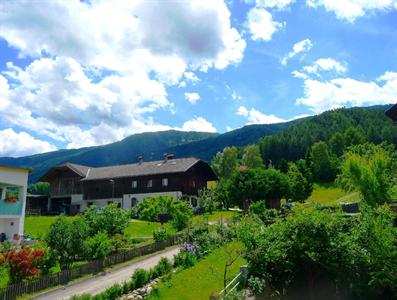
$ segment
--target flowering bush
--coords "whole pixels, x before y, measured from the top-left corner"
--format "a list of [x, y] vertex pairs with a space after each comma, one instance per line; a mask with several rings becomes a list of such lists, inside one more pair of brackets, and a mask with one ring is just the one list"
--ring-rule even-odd
[[38, 266], [41, 260], [45, 253], [43, 249], [34, 249], [27, 247], [19, 250], [13, 249], [4, 254], [0, 256], [0, 267], [8, 263], [10, 270], [11, 280], [14, 282], [20, 281], [27, 278], [39, 276], [40, 272]]

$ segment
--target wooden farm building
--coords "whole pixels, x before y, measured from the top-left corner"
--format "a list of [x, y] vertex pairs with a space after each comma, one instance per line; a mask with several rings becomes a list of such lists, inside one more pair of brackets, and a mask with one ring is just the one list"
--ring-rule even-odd
[[171, 155], [166, 155], [164, 160], [147, 162], [140, 161], [139, 163], [104, 167], [91, 167], [68, 163], [50, 169], [39, 181], [50, 182], [49, 211], [70, 214], [75, 214], [82, 211], [90, 205], [102, 206], [115, 201], [122, 208], [129, 209], [144, 198], [157, 195], [170, 195], [176, 198], [180, 198], [184, 196], [197, 194], [198, 190], [207, 187], [208, 183], [217, 180], [217, 176], [206, 162], [193, 157], [176, 159]]

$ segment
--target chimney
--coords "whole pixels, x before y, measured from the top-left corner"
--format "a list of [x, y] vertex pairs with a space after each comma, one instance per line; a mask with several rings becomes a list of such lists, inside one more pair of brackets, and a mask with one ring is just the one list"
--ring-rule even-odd
[[143, 162], [143, 156], [142, 155], [138, 157], [138, 164], [142, 164]]
[[174, 158], [174, 154], [169, 153], [171, 154], [165, 153], [164, 154], [164, 162], [168, 162], [166, 161], [170, 160]]

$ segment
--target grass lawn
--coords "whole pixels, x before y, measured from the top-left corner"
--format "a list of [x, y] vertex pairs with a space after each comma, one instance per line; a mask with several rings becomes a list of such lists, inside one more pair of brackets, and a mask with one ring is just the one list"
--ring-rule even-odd
[[[194, 267], [187, 269], [178, 271], [174, 274], [169, 282], [160, 283], [158, 287], [158, 292], [152, 295], [147, 299], [152, 300], [162, 299], [163, 300], [187, 300], [208, 299], [210, 294], [213, 292], [218, 292], [223, 289], [223, 277], [224, 265], [228, 258], [226, 253], [223, 247], [221, 247], [199, 262]], [[239, 258], [229, 269], [228, 283], [235, 275], [238, 274], [240, 266], [246, 263], [243, 258]], [[242, 245], [238, 243], [234, 242], [228, 245], [237, 251], [242, 250]]]
[[[25, 233], [30, 235], [35, 238], [39, 238], [40, 239], [44, 237], [48, 231], [50, 226], [55, 220], [58, 216], [30, 216], [25, 218], [25, 224], [24, 231]], [[67, 217], [67, 218], [71, 223], [75, 217]]]
[[216, 211], [211, 214], [209, 214], [197, 215], [193, 217], [193, 221], [194, 223], [198, 223], [205, 220], [208, 220], [208, 222], [212, 222], [221, 220], [221, 218], [224, 220], [230, 219], [234, 216], [239, 214], [239, 212], [235, 211]]
[[317, 203], [325, 205], [337, 205], [343, 202], [351, 202], [358, 201], [359, 197], [357, 193], [348, 193], [337, 187], [335, 183], [315, 183], [312, 195], [305, 202], [312, 203]]
[[[130, 223], [125, 232], [125, 235], [132, 237], [152, 237], [153, 235], [153, 231], [159, 229], [161, 226], [161, 224], [157, 222], [152, 222], [136, 220], [135, 219], [130, 221]], [[171, 226], [169, 223], [167, 223], [163, 225], [169, 233], [174, 233], [175, 231]]]

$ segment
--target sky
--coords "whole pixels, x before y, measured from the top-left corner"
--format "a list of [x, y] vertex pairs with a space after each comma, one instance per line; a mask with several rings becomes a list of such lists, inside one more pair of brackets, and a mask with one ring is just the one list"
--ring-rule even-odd
[[250, 124], [266, 124], [282, 122], [340, 107], [365, 106], [397, 102], [397, 0], [218, 0], [74, 1], [38, 0], [34, 1], [0, 0], [0, 156], [16, 157], [62, 149], [70, 149], [111, 143], [136, 133], [174, 129], [186, 131], [225, 132]]

